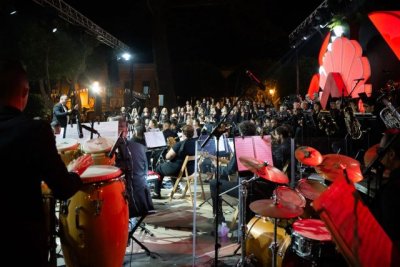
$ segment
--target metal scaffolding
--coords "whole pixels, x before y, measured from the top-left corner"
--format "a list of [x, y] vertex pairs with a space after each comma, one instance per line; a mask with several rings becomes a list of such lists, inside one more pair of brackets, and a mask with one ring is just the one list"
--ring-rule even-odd
[[85, 28], [89, 33], [95, 35], [96, 39], [112, 48], [117, 49], [123, 51], [130, 51], [130, 48], [125, 44], [93, 22], [78, 11], [63, 1], [61, 0], [32, 0], [40, 5], [45, 6], [46, 4], [52, 7], [58, 11], [61, 18], [70, 23], [79, 25]]

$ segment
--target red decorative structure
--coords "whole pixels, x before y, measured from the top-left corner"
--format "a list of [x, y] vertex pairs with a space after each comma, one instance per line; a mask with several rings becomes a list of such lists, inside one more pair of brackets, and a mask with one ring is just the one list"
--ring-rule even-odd
[[400, 61], [400, 11], [375, 11], [377, 12], [372, 12], [368, 14], [369, 18], [380, 33], [386, 42], [390, 47]]

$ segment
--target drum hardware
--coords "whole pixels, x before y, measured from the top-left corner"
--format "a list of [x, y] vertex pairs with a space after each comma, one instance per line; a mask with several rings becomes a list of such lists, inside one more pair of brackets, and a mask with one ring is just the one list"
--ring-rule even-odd
[[[235, 254], [240, 247], [241, 249], [241, 257], [238, 263], [237, 262], [237, 266], [244, 266], [246, 262], [248, 262], [245, 257], [246, 245], [245, 241], [246, 231], [246, 227], [245, 223], [246, 219], [246, 201], [248, 189], [248, 185], [252, 182], [259, 178], [258, 176], [254, 176], [250, 179], [248, 180], [242, 179], [244, 180], [241, 179], [240, 183], [236, 186], [219, 194], [219, 197], [221, 197], [225, 194], [238, 188], [239, 187], [240, 198], [239, 201], [239, 205], [241, 224], [240, 226], [241, 230], [240, 241], [240, 245], [236, 251], [235, 250]], [[217, 216], [218, 218], [218, 213]]]
[[275, 267], [277, 266], [277, 254], [279, 245], [277, 241], [277, 230], [278, 232], [277, 223], [277, 219], [287, 219], [294, 218], [300, 216], [303, 212], [303, 208], [294, 205], [288, 204], [283, 204], [278, 202], [276, 197], [273, 197], [273, 199], [269, 199], [259, 200], [255, 201], [250, 204], [250, 209], [255, 213], [262, 216], [269, 217], [273, 218], [274, 231], [273, 236], [273, 242], [269, 245], [272, 253], [272, 266]]

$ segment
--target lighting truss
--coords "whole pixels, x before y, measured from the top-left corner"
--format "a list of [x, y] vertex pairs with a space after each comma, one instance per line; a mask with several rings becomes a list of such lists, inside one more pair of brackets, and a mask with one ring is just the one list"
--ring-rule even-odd
[[96, 39], [112, 48], [121, 50], [122, 51], [130, 51], [130, 48], [125, 44], [93, 22], [68, 4], [61, 0], [32, 0], [35, 2], [43, 6], [46, 4], [52, 7], [58, 11], [60, 17], [69, 23], [73, 24], [77, 24], [85, 28], [89, 33], [95, 35]]
[[[306, 33], [311, 34], [311, 32], [308, 32], [312, 29], [313, 24], [316, 20], [317, 15], [319, 15], [319, 12], [323, 9], [327, 9], [328, 7], [328, 0], [324, 0], [300, 25], [294, 30], [289, 34], [289, 43], [294, 45], [300, 43], [303, 38], [305, 37], [306, 39]], [[324, 23], [329, 23], [329, 21], [325, 21]], [[331, 20], [332, 16], [327, 19]], [[315, 28], [314, 31], [316, 31]]]

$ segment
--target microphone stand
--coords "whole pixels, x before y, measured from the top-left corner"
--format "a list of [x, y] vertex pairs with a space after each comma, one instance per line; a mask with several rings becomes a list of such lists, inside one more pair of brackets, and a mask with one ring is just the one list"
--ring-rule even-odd
[[201, 149], [206, 145], [213, 136], [215, 136], [217, 140], [216, 159], [216, 197], [215, 203], [216, 207], [215, 210], [216, 210], [214, 230], [215, 238], [215, 247], [214, 262], [214, 266], [217, 267], [218, 265], [218, 251], [221, 246], [219, 243], [218, 228], [219, 223], [218, 212], [220, 200], [220, 188], [221, 184], [219, 178], [219, 138], [223, 133], [226, 127], [221, 127], [226, 120], [228, 116], [240, 100], [245, 96], [246, 90], [243, 90], [242, 94], [237, 98], [234, 104], [230, 106], [227, 112], [213, 129], [210, 134], [206, 139], [200, 146]]

